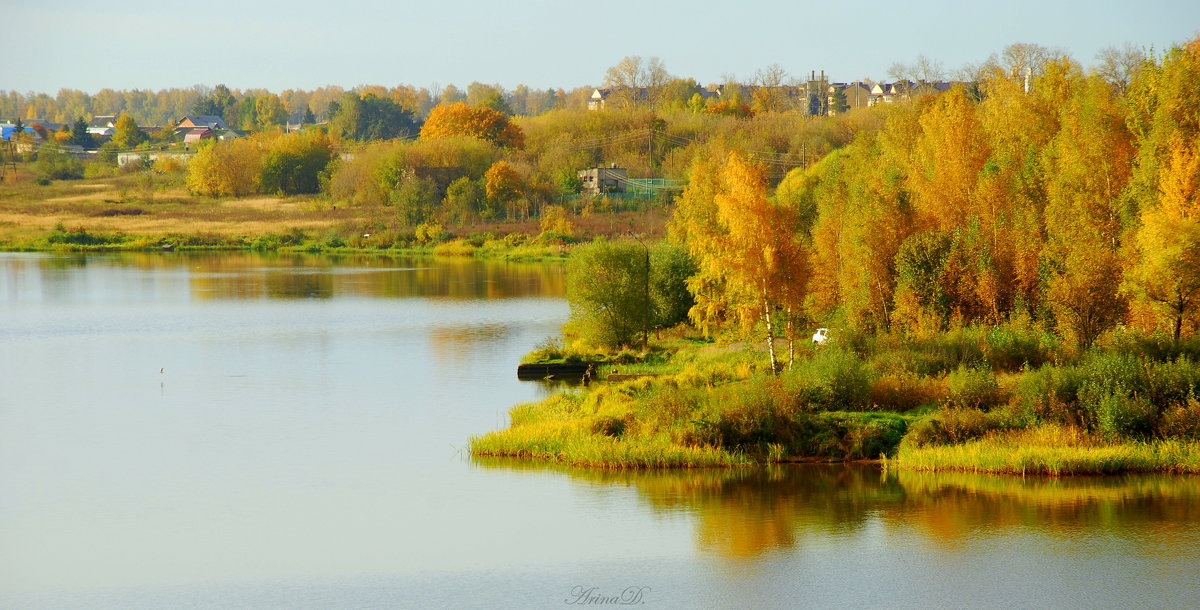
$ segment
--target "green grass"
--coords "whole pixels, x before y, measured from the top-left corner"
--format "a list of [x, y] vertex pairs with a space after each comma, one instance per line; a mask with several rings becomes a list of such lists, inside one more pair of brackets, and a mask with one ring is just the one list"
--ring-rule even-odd
[[588, 389], [559, 393], [540, 402], [520, 405], [510, 411], [510, 427], [471, 439], [472, 455], [526, 457], [582, 466], [625, 468], [730, 466], [812, 459], [837, 460], [877, 458], [880, 454], [894, 451], [913, 418], [894, 413], [826, 411], [806, 403], [781, 401], [779, 392], [786, 392], [784, 381], [776, 378], [725, 379], [711, 370], [692, 368], [685, 373], [642, 378], [621, 383], [595, 384]]
[[[657, 338], [651, 349], [588, 353], [586, 360], [602, 362], [599, 383], [512, 409], [510, 427], [471, 440], [474, 455], [527, 457], [574, 465], [619, 468], [730, 466], [804, 460], [857, 460], [890, 456], [888, 466], [910, 471], [943, 470], [1019, 474], [1103, 474], [1127, 472], [1200, 472], [1200, 366], [1185, 353], [1165, 362], [1112, 347], [1062, 363], [1031, 366], [1050, 353], [1034, 331], [969, 329], [911, 346], [890, 337], [864, 339], [819, 349], [804, 347], [794, 366], [772, 376], [759, 344], [713, 344], [677, 330]], [[554, 339], [538, 347], [536, 358], [583, 356]], [[641, 376], [616, 382], [617, 375]], [[934, 353], [936, 363], [918, 356]], [[1009, 370], [1020, 359], [1021, 371]]]

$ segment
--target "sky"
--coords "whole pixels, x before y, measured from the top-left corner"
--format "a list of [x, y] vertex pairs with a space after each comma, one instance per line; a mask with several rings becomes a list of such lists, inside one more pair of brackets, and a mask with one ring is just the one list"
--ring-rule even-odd
[[1100, 48], [1127, 44], [1160, 51], [1200, 36], [1200, 0], [1004, 0], [988, 2], [925, 0], [794, 1], [608, 0], [599, 3], [558, 0], [507, 0], [502, 2], [375, 0], [211, 0], [187, 3], [158, 0], [0, 0], [9, 27], [0, 39], [0, 90], [54, 93], [65, 87], [93, 93], [101, 89], [157, 89], [223, 84], [233, 89], [312, 89], [323, 86], [412, 85], [437, 90], [451, 83], [465, 89], [469, 82], [562, 89], [601, 85], [606, 70], [626, 56], [659, 57], [670, 73], [706, 84], [732, 77], [747, 82], [756, 71], [777, 63], [796, 79], [823, 69], [832, 81], [884, 80], [893, 62], [912, 63], [921, 55], [941, 62], [948, 72], [999, 53], [1010, 43], [1025, 42], [1061, 48], [1086, 67], [1092, 65]]

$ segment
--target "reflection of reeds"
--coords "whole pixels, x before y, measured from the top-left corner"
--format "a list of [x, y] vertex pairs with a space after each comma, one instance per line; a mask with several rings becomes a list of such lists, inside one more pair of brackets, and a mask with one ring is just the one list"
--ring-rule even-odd
[[1130, 474], [1101, 477], [1053, 477], [1043, 476], [1011, 477], [958, 472], [902, 471], [890, 473], [909, 495], [915, 497], [939, 495], [948, 490], [956, 490], [1018, 502], [1045, 506], [1066, 505], [1095, 502], [1128, 502], [1148, 498], [1200, 501], [1200, 478], [1184, 475], [1146, 474]]
[[1191, 551], [1166, 541], [1146, 539], [1138, 525], [1149, 524], [1157, 531], [1187, 530], [1200, 520], [1200, 478], [1182, 475], [1129, 475], [1102, 477], [1015, 477], [955, 472], [893, 471], [881, 476], [878, 468], [867, 465], [786, 465], [757, 468], [668, 470], [625, 470], [572, 468], [556, 462], [474, 457], [473, 462], [479, 467], [560, 472], [599, 494], [611, 487], [633, 488], [655, 512], [695, 515], [696, 543], [703, 552], [734, 559], [752, 558], [777, 549], [798, 548], [810, 541], [857, 531], [876, 517], [889, 527], [915, 532], [941, 547], [956, 548], [977, 536], [981, 530], [1000, 532], [1007, 527], [1019, 527], [1058, 538], [1077, 534], [1081, 525], [1100, 529], [1117, 538], [1129, 538], [1134, 544], [1155, 544], [1154, 552], [1170, 556]]
[[904, 470], [958, 470], [962, 471], [1013, 474], [1044, 474], [1055, 475], [1108, 474], [1120, 472], [1167, 472], [1200, 473], [1200, 445], [1173, 440], [1135, 441], [1107, 441], [1081, 432], [1076, 428], [1053, 425], [1044, 425], [1029, 429], [988, 433], [982, 438], [955, 445], [935, 445], [920, 447], [902, 447], [896, 458], [888, 463], [891, 467]]

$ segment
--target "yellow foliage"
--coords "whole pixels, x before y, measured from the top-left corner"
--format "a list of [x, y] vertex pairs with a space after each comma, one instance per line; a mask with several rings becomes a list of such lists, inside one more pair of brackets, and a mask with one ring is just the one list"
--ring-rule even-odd
[[569, 237], [574, 235], [575, 229], [573, 223], [569, 220], [567, 210], [562, 206], [548, 206], [543, 209], [540, 225], [540, 229], [542, 233], [552, 233]]
[[489, 108], [472, 107], [460, 102], [438, 105], [431, 110], [419, 134], [422, 139], [431, 139], [454, 136], [470, 136], [505, 147], [519, 149], [524, 148], [524, 135], [520, 127], [509, 121], [508, 116]]
[[256, 138], [241, 138], [236, 140], [216, 142], [201, 149], [191, 160], [188, 167], [187, 188], [193, 194], [213, 197], [228, 196], [241, 196], [257, 192], [260, 184], [262, 160], [265, 151]]

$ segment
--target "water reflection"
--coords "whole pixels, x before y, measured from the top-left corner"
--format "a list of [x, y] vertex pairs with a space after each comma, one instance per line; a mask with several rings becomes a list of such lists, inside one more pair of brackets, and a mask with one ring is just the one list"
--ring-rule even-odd
[[111, 281], [136, 282], [139, 286], [115, 285], [110, 289], [115, 295], [150, 284], [169, 290], [184, 285], [190, 299], [216, 301], [247, 299], [327, 299], [337, 296], [387, 297], [392, 298], [417, 297], [462, 300], [563, 296], [565, 289], [562, 267], [544, 263], [514, 263], [458, 258], [421, 259], [364, 255], [336, 255], [235, 252], [205, 252], [201, 253], [123, 253], [99, 255], [0, 255], [5, 271], [6, 293], [36, 293], [45, 301], [66, 300], [83, 288], [78, 285], [86, 268], [93, 279], [107, 268], [127, 271], [131, 269], [147, 272], [142, 274], [114, 273]]
[[1068, 538], [1083, 530], [1123, 537], [1134, 531], [1165, 533], [1193, 528], [1200, 520], [1200, 477], [1168, 475], [1130, 475], [1106, 477], [1048, 478], [1038, 477], [1022, 478], [986, 476], [961, 473], [931, 473], [901, 472], [892, 476], [905, 490], [904, 506], [882, 511], [881, 516], [894, 526], [904, 523], [922, 530], [930, 539], [947, 546], [959, 545], [982, 530], [998, 531], [1031, 528], [1056, 538]]
[[[1071, 478], [1020, 478], [954, 473], [882, 473], [877, 465], [794, 465], [755, 469], [680, 470], [660, 472], [575, 469], [520, 460], [477, 459], [475, 464], [487, 468], [557, 470], [592, 487], [623, 486], [636, 489], [640, 498], [657, 512], [693, 514], [696, 546], [700, 552], [737, 560], [757, 558], [777, 550], [801, 549], [812, 541], [864, 534], [873, 524], [881, 525], [884, 531], [914, 533], [935, 546], [952, 552], [985, 536], [1001, 536], [1014, 530], [1068, 540], [1082, 531], [1122, 539], [1160, 555], [1194, 556], [1194, 530], [1200, 522], [1200, 477], [1161, 475]], [[1177, 543], [1171, 543], [1173, 534], [1190, 533]]]
[[451, 365], [469, 362], [477, 345], [495, 342], [504, 339], [510, 330], [507, 325], [496, 322], [482, 322], [477, 324], [461, 325], [435, 325], [431, 327], [429, 333], [431, 353], [440, 364]]

